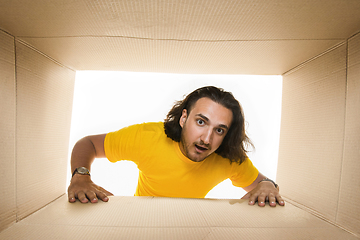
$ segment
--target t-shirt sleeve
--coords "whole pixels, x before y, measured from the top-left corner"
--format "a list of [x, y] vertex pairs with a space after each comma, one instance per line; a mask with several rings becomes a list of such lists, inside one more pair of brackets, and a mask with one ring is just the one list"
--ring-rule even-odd
[[105, 138], [104, 145], [105, 154], [107, 158], [110, 162], [114, 162], [122, 160], [130, 160], [136, 163], [136, 159], [138, 159], [139, 149], [140, 144], [141, 146], [140, 138], [141, 140], [141, 129], [140, 125], [131, 125], [133, 126], [126, 127], [115, 132], [111, 132], [107, 134]]
[[231, 180], [233, 185], [239, 187], [246, 187], [250, 185], [255, 181], [257, 177], [259, 172], [257, 168], [254, 166], [249, 158], [246, 158], [246, 159], [243, 163], [239, 165], [238, 163], [231, 163], [233, 164], [232, 169], [232, 173], [230, 179]]

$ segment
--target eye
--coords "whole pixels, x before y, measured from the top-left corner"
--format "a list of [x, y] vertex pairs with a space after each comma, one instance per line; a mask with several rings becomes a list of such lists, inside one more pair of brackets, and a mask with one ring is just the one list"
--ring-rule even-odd
[[196, 121], [198, 125], [204, 125], [205, 123], [205, 121], [201, 119], [199, 119]]
[[224, 134], [225, 130], [224, 132], [224, 129], [220, 128], [217, 128], [216, 130], [216, 134], [217, 133], [220, 135]]

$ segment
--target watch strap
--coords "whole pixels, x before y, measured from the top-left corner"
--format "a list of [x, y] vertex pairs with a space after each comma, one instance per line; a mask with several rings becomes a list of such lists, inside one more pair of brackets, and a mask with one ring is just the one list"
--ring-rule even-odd
[[[76, 173], [78, 173], [82, 175], [89, 175], [90, 177], [90, 172], [87, 168], [83, 167], [79, 167], [75, 169], [72, 174], [72, 178]], [[82, 171], [79, 171], [80, 170]]]
[[272, 180], [268, 178], [266, 178], [260, 181], [259, 182], [259, 183], [264, 181], [268, 181], [273, 183], [276, 189], [277, 187], [278, 189], [278, 184], [277, 184]]

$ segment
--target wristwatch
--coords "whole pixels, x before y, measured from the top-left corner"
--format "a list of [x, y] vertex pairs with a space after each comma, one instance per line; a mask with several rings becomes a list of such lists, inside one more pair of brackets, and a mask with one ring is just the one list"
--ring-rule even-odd
[[89, 175], [90, 177], [90, 172], [87, 168], [83, 167], [79, 167], [75, 169], [72, 175], [72, 177], [77, 173], [81, 174], [82, 175]]
[[266, 178], [260, 181], [259, 182], [259, 183], [264, 181], [268, 181], [273, 183], [276, 189], [277, 187], [278, 189], [278, 184], [277, 184], [272, 180], [268, 178]]

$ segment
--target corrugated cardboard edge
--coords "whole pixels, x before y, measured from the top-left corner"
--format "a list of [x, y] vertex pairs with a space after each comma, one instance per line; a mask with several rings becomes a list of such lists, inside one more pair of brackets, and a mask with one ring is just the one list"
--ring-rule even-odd
[[347, 40], [344, 41], [328, 49], [322, 53], [312, 58], [311, 58], [295, 67], [289, 70], [282, 74], [282, 76], [286, 76], [291, 74], [306, 66], [309, 63], [317, 59], [338, 48], [346, 44], [347, 44]]
[[[24, 218], [56, 198], [64, 194], [62, 190], [62, 184], [66, 185], [59, 177], [66, 176], [66, 163], [67, 159], [68, 141], [70, 131], [71, 113], [73, 93], [73, 86], [75, 79], [75, 71], [59, 63], [55, 60], [19, 41], [16, 41], [16, 80], [17, 84], [16, 127], [17, 131], [16, 138], [16, 163], [17, 167], [16, 171], [17, 177], [16, 192], [17, 220]], [[55, 167], [58, 171], [51, 172], [43, 170], [50, 167]], [[44, 190], [47, 195], [41, 195]], [[41, 152], [44, 147], [47, 151]], [[44, 183], [42, 178], [47, 179]], [[37, 141], [31, 141], [35, 138]], [[60, 125], [63, 129], [59, 128]]]
[[360, 102], [359, 94], [360, 88], [360, 34], [358, 34], [348, 39], [348, 49], [347, 54], [348, 58], [347, 79], [346, 109], [345, 114], [345, 119], [344, 138], [341, 183], [339, 190], [339, 197], [337, 209], [336, 222], [349, 227], [358, 235], [360, 235], [360, 214], [360, 209], [359, 205], [355, 204], [358, 200], [360, 196], [360, 192], [355, 188], [360, 185], [360, 178], [358, 174], [360, 167], [358, 160], [360, 156], [359, 148], [360, 140], [359, 136], [360, 132], [360, 125], [358, 120], [360, 116], [359, 112]]
[[[63, 64], [51, 57], [40, 51], [34, 47], [30, 44], [25, 41], [18, 38], [14, 37], [16, 42], [20, 43], [32, 50], [39, 54], [55, 63], [60, 66], [64, 68], [66, 68], [75, 72], [76, 72], [76, 70], [67, 66]], [[16, 56], [16, 51], [15, 54]], [[16, 62], [16, 59], [15, 60]]]
[[[357, 32], [341, 43], [314, 57], [306, 61], [284, 73], [283, 76], [286, 76], [291, 74], [306, 66], [307, 66], [308, 63], [313, 61], [340, 47], [344, 45], [346, 45], [346, 81], [348, 81], [348, 76], [347, 76], [349, 68], [348, 61], [348, 44], [349, 40], [355, 37], [360, 35], [360, 32]], [[344, 231], [348, 232], [358, 238], [360, 238], [359, 234], [354, 232], [349, 228], [343, 225], [342, 225], [330, 220], [323, 215], [319, 212], [300, 203], [299, 203], [292, 199], [287, 197], [288, 196], [283, 196], [286, 200], [296, 206], [329, 223], [344, 230]], [[339, 202], [340, 194], [340, 190], [339, 188], [338, 202]], [[348, 85], [346, 88], [346, 97], [347, 95], [347, 89]], [[343, 134], [345, 135], [345, 130]], [[344, 150], [344, 145], [343, 147], [343, 152]], [[345, 141], [344, 139], [344, 143], [345, 145]], [[342, 159], [343, 163], [344, 159]], [[340, 189], [340, 184], [339, 187]]]
[[60, 193], [59, 195], [55, 196], [49, 201], [42, 205], [37, 206], [37, 208], [31, 210], [20, 216], [19, 211], [19, 205], [17, 189], [18, 181], [18, 168], [17, 170], [18, 158], [17, 154], [18, 149], [17, 134], [18, 136], [17, 123], [18, 93], [17, 88], [18, 90], [18, 59], [16, 45], [19, 44], [44, 58], [58, 66], [64, 69], [71, 70], [69, 71], [74, 72], [74, 77], [76, 71], [62, 64], [56, 60], [45, 54], [41, 52], [25, 42], [17, 38], [11, 34], [1, 29], [0, 30], [0, 34], [2, 35], [11, 37], [12, 49], [8, 47], [8, 49], [12, 50], [12, 56], [15, 60], [9, 64], [14, 64], [14, 75], [13, 79], [14, 83], [14, 95], [15, 101], [14, 106], [14, 122], [15, 128], [13, 134], [15, 139], [14, 142], [14, 157], [11, 162], [11, 159], [6, 159], [14, 165], [14, 178], [15, 190], [14, 195], [9, 196], [5, 195], [6, 202], [7, 201], [12, 198], [14, 198], [14, 210], [10, 209], [11, 215], [7, 214], [1, 216], [1, 221], [0, 232], [10, 227], [16, 223], [56, 200], [64, 195], [64, 193]]
[[[86, 238], [95, 239], [101, 238], [142, 239], [260, 239], [268, 236], [272, 239], [291, 239], [295, 237], [301, 239], [346, 239], [359, 239], [346, 231], [331, 224], [288, 202], [287, 206], [272, 208], [268, 206], [263, 208], [256, 206], [249, 206], [246, 200], [232, 199], [196, 199], [164, 198], [124, 196], [111, 197], [109, 203], [85, 204], [78, 202], [72, 204], [68, 203], [66, 195], [25, 219], [2, 234], [0, 232], [0, 238], [9, 239], [40, 239], [57, 238], [68, 239], [80, 232], [86, 231], [93, 233]], [[152, 233], [151, 238], [146, 234]]]
[[360, 31], [358, 31], [350, 36], [346, 39], [338, 44], [332, 47], [320, 54], [315, 56], [314, 57], [309, 59], [289, 70], [283, 73], [282, 76], [290, 75], [292, 73], [302, 68], [310, 62], [326, 54], [343, 45], [348, 43], [349, 40], [359, 34], [360, 34]]
[[11, 227], [15, 224], [20, 222], [29, 216], [43, 209], [49, 205], [53, 203], [65, 195], [66, 195], [65, 193], [61, 195], [49, 202], [40, 208], [33, 212], [20, 219], [17, 218], [16, 221], [9, 225], [5, 226], [5, 228], [1, 229], [0, 228], [0, 233], [5, 230]]
[[[315, 209], [328, 219], [335, 222], [335, 218], [338, 192], [340, 181], [342, 153], [345, 104], [346, 72], [346, 43], [310, 62], [291, 74], [283, 77], [283, 97], [281, 126], [277, 180], [281, 187], [282, 194], [289, 197], [306, 206]], [[322, 203], [323, 199], [327, 199], [327, 204]]]
[[281, 196], [285, 199], [285, 201], [311, 214], [328, 223], [345, 231], [349, 233], [358, 238], [360, 238], [360, 236], [353, 232], [349, 229], [344, 226], [341, 225], [329, 220], [317, 211], [308, 207], [293, 200], [285, 196]]
[[0, 133], [1, 137], [0, 158], [1, 166], [2, 170], [0, 171], [1, 191], [3, 195], [4, 201], [0, 209], [0, 231], [12, 224], [16, 221], [16, 193], [15, 189], [16, 183], [16, 127], [15, 123], [16, 117], [16, 70], [15, 47], [14, 37], [8, 33], [0, 30], [0, 39], [1, 43], [0, 48], [0, 86], [1, 84], [0, 93], [0, 111], [2, 115], [0, 121]]
[[46, 204], [42, 206], [36, 210], [22, 217], [20, 220], [18, 217], [16, 222], [19, 222], [31, 215], [43, 209], [54, 202], [59, 199], [65, 195], [66, 195], [64, 192], [63, 194], [55, 198]]

